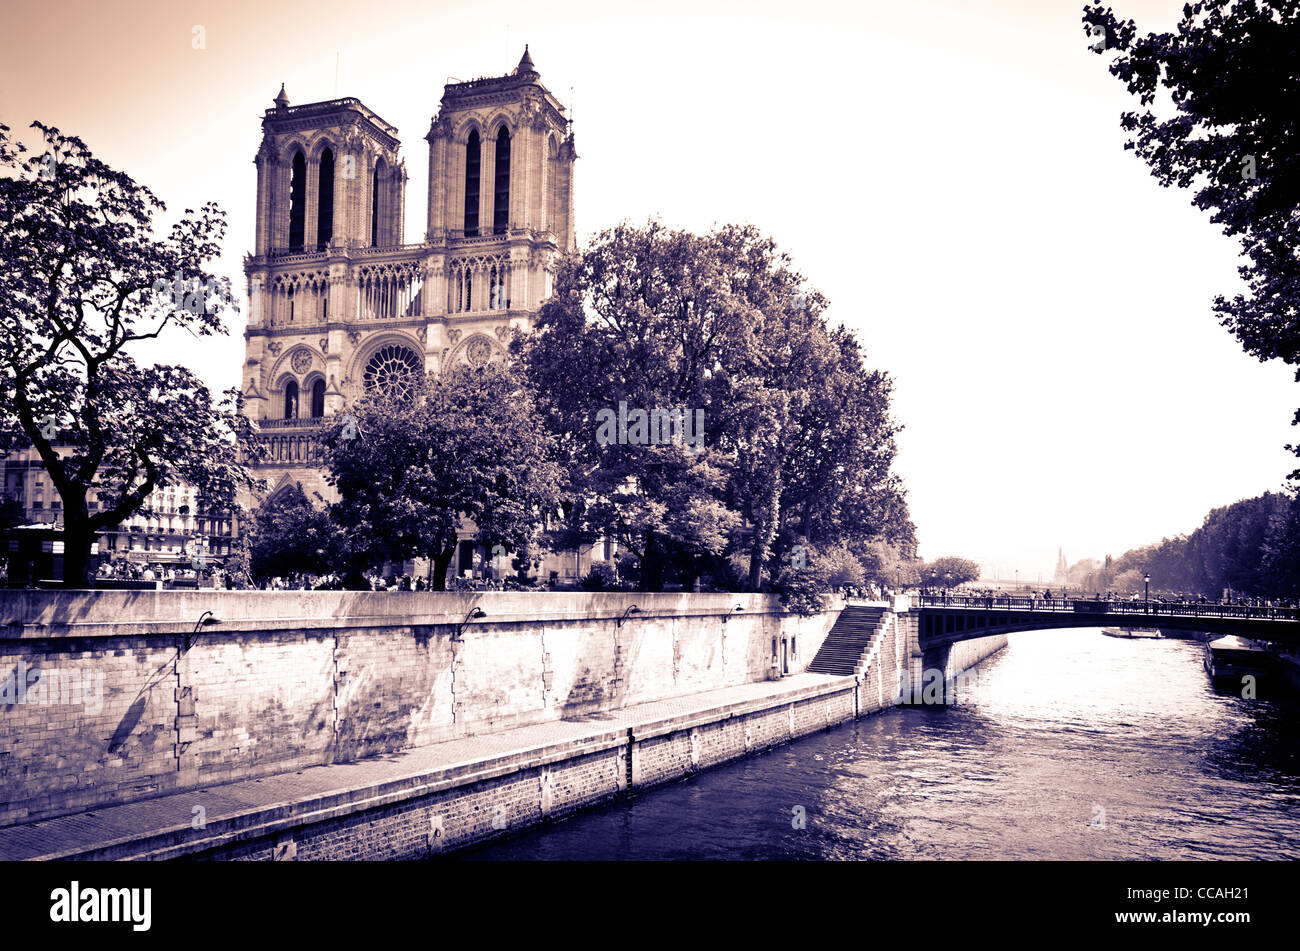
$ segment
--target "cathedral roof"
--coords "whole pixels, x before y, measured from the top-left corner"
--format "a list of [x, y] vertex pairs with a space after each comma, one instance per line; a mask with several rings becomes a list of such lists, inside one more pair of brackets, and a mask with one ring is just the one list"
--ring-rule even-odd
[[518, 65], [516, 70], [516, 74], [530, 73], [536, 73], [535, 66], [529, 52], [528, 45], [526, 44], [524, 52]]
[[284, 84], [282, 83], [281, 89], [273, 101], [278, 108], [284, 108], [288, 107], [290, 103], [286, 93]]

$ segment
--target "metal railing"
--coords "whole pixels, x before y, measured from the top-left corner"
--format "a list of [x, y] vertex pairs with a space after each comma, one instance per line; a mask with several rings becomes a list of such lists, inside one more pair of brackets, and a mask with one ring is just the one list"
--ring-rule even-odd
[[939, 595], [919, 595], [919, 606], [1042, 613], [1080, 613], [1119, 616], [1137, 615], [1220, 618], [1237, 618], [1300, 621], [1300, 608], [1245, 604], [1225, 604], [1209, 602], [1153, 600], [1117, 600], [1058, 598], [1051, 599], [1022, 596], [981, 596], [943, 594]]

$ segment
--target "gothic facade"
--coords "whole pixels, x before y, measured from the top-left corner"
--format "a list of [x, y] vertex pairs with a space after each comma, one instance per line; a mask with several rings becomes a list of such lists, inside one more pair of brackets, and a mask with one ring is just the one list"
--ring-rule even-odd
[[263, 138], [257, 156], [257, 223], [254, 253], [245, 258], [249, 303], [242, 385], [246, 412], [256, 424], [268, 458], [257, 467], [272, 492], [296, 482], [322, 499], [333, 498], [319, 468], [316, 437], [328, 416], [340, 413], [369, 389], [410, 387], [421, 373], [503, 359], [512, 328], [526, 328], [551, 289], [558, 258], [574, 248], [573, 197], [575, 150], [571, 125], [560, 102], [542, 85], [527, 48], [517, 68], [505, 76], [448, 84], [429, 132], [429, 180], [426, 230], [420, 243], [404, 244], [404, 198], [407, 173], [396, 129], [354, 97], [291, 107], [283, 87], [262, 120]]

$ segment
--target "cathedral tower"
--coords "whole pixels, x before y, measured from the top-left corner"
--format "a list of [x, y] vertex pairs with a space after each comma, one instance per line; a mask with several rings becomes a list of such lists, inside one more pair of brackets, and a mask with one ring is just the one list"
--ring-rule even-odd
[[254, 252], [244, 260], [249, 296], [243, 388], [246, 414], [256, 422], [269, 458], [257, 467], [273, 491], [295, 482], [325, 498], [332, 495], [319, 470], [316, 437], [326, 420], [372, 388], [410, 388], [422, 372], [441, 372], [452, 365], [504, 359], [512, 328], [525, 328], [551, 291], [557, 258], [575, 247], [573, 220], [574, 139], [562, 104], [546, 90], [526, 48], [517, 68], [505, 76], [448, 84], [429, 133], [429, 190], [426, 231], [420, 243], [404, 244], [404, 198], [407, 176], [396, 129], [353, 97], [291, 107], [283, 86], [262, 120], [263, 138], [258, 154], [257, 219]]

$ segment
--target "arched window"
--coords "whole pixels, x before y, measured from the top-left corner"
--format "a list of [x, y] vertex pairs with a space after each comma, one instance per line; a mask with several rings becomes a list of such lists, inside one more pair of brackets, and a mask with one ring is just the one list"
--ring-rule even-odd
[[548, 163], [546, 169], [546, 183], [543, 193], [546, 204], [546, 214], [545, 229], [557, 233], [560, 216], [558, 200], [558, 183], [559, 165], [558, 148], [556, 140], [553, 135], [549, 140], [548, 147]]
[[302, 151], [297, 151], [292, 162], [290, 201], [289, 247], [293, 250], [301, 250], [304, 243], [306, 192], [306, 163]]
[[376, 162], [373, 175], [371, 209], [371, 247], [379, 247], [379, 237], [380, 233], [379, 226], [381, 208], [380, 201], [380, 183], [385, 171], [385, 164], [382, 158]]
[[511, 139], [506, 127], [502, 126], [498, 134], [495, 161], [494, 213], [493, 234], [502, 234], [507, 231], [509, 219], [510, 170], [510, 151]]
[[333, 228], [334, 176], [334, 157], [331, 149], [327, 149], [321, 154], [319, 172], [318, 217], [317, 250], [325, 250], [332, 239]]
[[477, 130], [472, 130], [467, 143], [464, 219], [464, 232], [467, 237], [473, 237], [478, 235], [480, 189], [480, 142]]
[[377, 391], [389, 397], [409, 398], [418, 387], [423, 370], [422, 361], [411, 349], [397, 345], [388, 345], [380, 348], [368, 361], [364, 373], [364, 386], [367, 391]]
[[311, 394], [311, 418], [320, 418], [324, 416], [325, 396], [325, 384], [324, 380], [317, 379], [313, 384]]
[[297, 418], [298, 414], [298, 410], [299, 388], [297, 383], [293, 381], [289, 381], [286, 386], [285, 390], [284, 407], [284, 419], [291, 419]]

